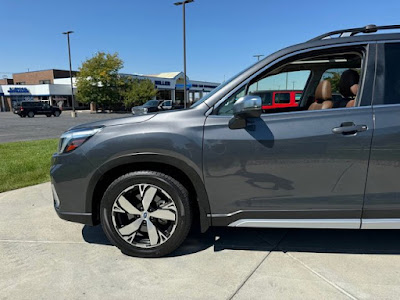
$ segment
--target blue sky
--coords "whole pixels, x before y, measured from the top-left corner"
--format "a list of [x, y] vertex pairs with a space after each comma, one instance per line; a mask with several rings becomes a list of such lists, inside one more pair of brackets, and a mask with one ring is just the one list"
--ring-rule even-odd
[[[182, 9], [173, 5], [173, 0], [153, 0], [149, 1], [125, 0], [106, 1], [102, 0], [35, 1], [29, 0], [1, 1], [2, 45], [0, 49], [0, 77], [7, 73], [53, 68], [68, 69], [68, 61], [66, 38], [60, 32], [68, 30], [76, 31], [71, 37], [73, 68], [77, 69], [82, 62], [98, 51], [118, 52], [124, 63], [123, 72], [148, 74], [182, 70]], [[193, 79], [222, 82], [254, 62], [253, 54], [269, 54], [283, 47], [304, 41], [325, 32], [342, 28], [362, 26], [368, 24], [399, 24], [400, 1], [341, 1], [283, 1], [255, 0], [240, 1], [226, 0], [197, 0], [187, 6], [187, 67], [189, 77]]]

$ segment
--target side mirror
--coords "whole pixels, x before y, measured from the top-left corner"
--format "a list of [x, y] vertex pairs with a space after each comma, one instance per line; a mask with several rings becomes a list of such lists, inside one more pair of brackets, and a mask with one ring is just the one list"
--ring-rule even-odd
[[249, 118], [255, 118], [259, 117], [262, 113], [262, 101], [260, 97], [255, 95], [247, 95], [238, 99], [233, 106], [233, 110], [234, 116], [229, 122], [229, 129], [240, 129], [245, 128], [247, 124], [246, 119]]

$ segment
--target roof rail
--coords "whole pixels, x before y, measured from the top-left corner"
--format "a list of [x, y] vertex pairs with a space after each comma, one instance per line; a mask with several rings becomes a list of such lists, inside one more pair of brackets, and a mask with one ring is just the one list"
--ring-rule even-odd
[[400, 29], [400, 25], [393, 25], [377, 26], [372, 24], [364, 27], [355, 28], [339, 30], [326, 33], [322, 35], [316, 37], [308, 41], [315, 41], [319, 40], [332, 38], [332, 35], [336, 35], [339, 34], [339, 38], [349, 36], [353, 36], [359, 33], [374, 33], [380, 30]]

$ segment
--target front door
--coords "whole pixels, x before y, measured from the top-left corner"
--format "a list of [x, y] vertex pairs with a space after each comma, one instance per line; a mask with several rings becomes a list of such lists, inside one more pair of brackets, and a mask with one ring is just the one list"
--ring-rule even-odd
[[[229, 130], [228, 123], [232, 116], [228, 114], [211, 114], [206, 118], [204, 134], [204, 178], [209, 198], [214, 225], [268, 227], [269, 221], [279, 221], [278, 226], [303, 227], [313, 227], [313, 222], [319, 219], [328, 227], [359, 228], [364, 196], [373, 127], [373, 117], [371, 105], [371, 91], [369, 83], [373, 76], [368, 76], [368, 82], [365, 78], [363, 92], [358, 91], [357, 107], [345, 107], [310, 111], [305, 109], [296, 111], [264, 114], [259, 118], [248, 119], [246, 129]], [[307, 85], [315, 79], [311, 74], [307, 84], [300, 89], [308, 90]], [[246, 93], [244, 89], [238, 89], [237, 98]], [[301, 222], [314, 219], [308, 225]], [[320, 74], [317, 83], [325, 78]], [[357, 128], [358, 132], [352, 132], [350, 128]], [[298, 226], [290, 221], [300, 222]], [[283, 223], [288, 219], [288, 224]]]

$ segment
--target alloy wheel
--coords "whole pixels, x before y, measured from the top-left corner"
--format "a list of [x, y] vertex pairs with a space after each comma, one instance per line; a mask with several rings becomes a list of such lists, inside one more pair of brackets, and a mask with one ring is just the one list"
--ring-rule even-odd
[[166, 242], [173, 234], [176, 228], [178, 215], [176, 205], [172, 198], [166, 191], [161, 188], [151, 184], [136, 184], [124, 190], [115, 200], [112, 206], [112, 221], [114, 228], [121, 238], [131, 245], [142, 248], [154, 248]]

